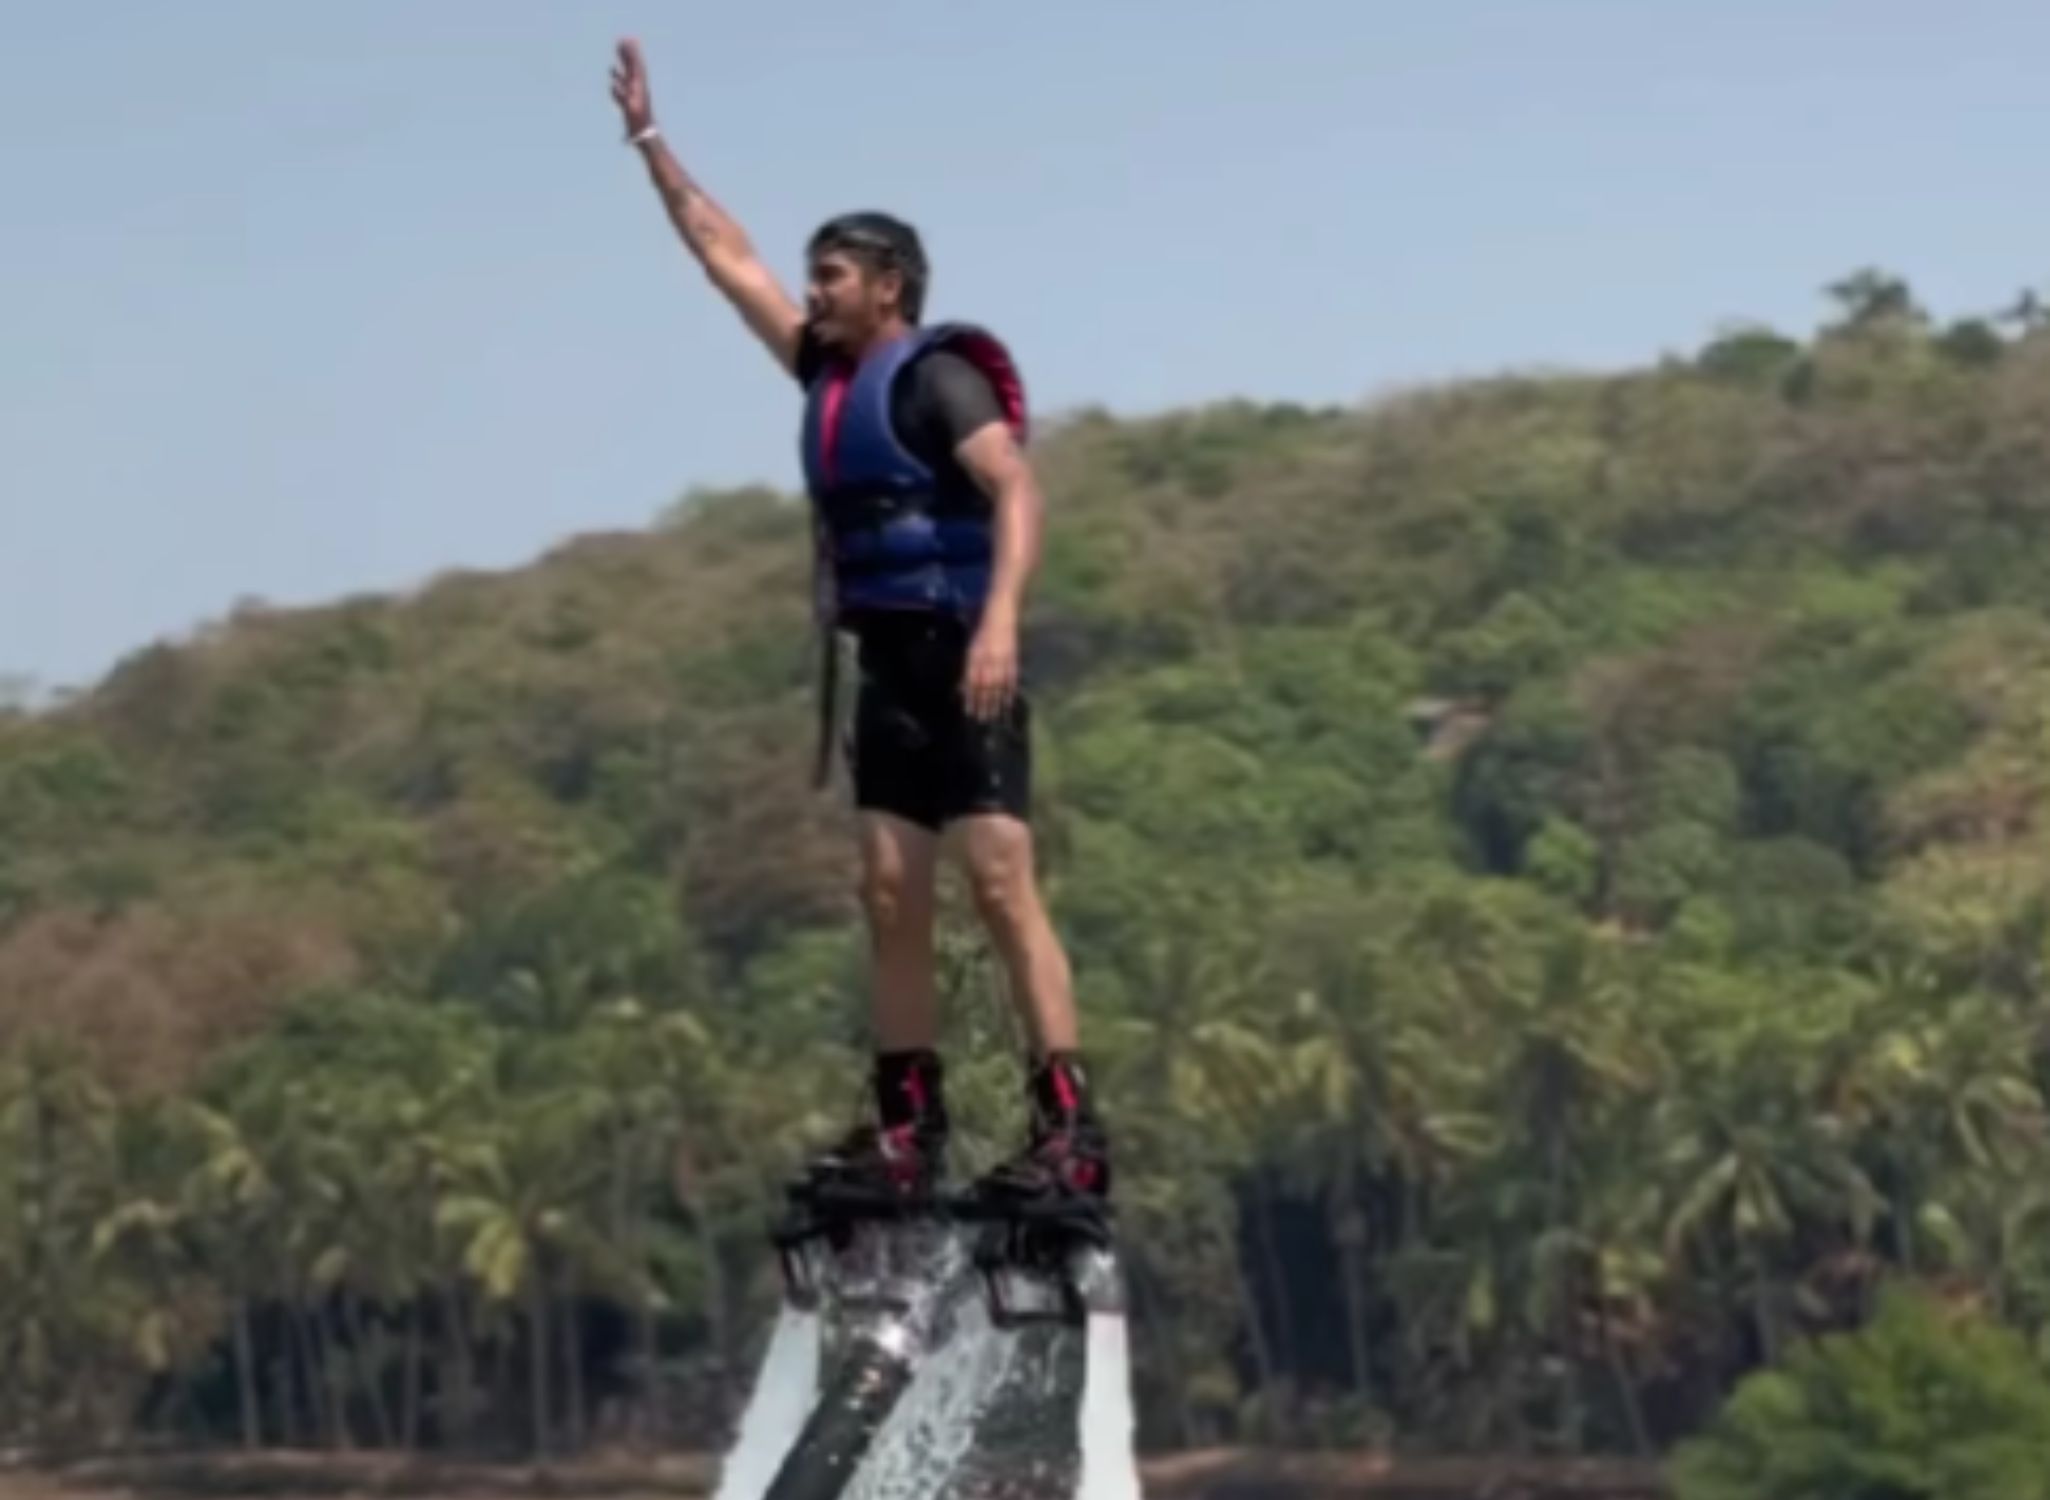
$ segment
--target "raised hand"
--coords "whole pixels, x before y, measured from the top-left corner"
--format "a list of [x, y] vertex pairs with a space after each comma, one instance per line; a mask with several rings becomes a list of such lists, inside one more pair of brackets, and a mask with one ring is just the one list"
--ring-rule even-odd
[[631, 137], [653, 125], [653, 112], [646, 71], [637, 43], [629, 38], [618, 42], [618, 59], [611, 73], [612, 96], [621, 113], [626, 132]]
[[621, 114], [627, 138], [644, 164], [675, 229], [714, 283], [785, 371], [795, 375], [804, 314], [756, 254], [746, 231], [695, 182], [657, 129], [646, 70], [637, 42], [628, 37], [617, 44], [617, 60], [611, 73], [611, 94]]

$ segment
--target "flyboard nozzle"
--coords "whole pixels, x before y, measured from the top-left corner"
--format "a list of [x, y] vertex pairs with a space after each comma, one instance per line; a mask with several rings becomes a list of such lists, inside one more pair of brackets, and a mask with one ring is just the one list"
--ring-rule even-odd
[[885, 1316], [858, 1335], [846, 1351], [838, 1378], [821, 1397], [766, 1493], [765, 1500], [836, 1500], [853, 1476], [912, 1377], [923, 1343], [908, 1312]]
[[941, 1224], [907, 1219], [892, 1223], [834, 1224], [829, 1231], [796, 1235], [783, 1247], [786, 1277], [817, 1305], [828, 1305], [851, 1325], [831, 1383], [824, 1389], [766, 1493], [765, 1500], [834, 1500], [850, 1481], [929, 1350], [944, 1339], [953, 1314], [949, 1296], [948, 1240]]

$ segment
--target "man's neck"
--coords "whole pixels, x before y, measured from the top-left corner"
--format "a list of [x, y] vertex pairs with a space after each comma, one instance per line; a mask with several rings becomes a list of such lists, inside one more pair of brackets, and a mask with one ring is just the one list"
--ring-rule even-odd
[[855, 351], [855, 358], [858, 362], [908, 332], [910, 325], [900, 318], [891, 320], [880, 327]]

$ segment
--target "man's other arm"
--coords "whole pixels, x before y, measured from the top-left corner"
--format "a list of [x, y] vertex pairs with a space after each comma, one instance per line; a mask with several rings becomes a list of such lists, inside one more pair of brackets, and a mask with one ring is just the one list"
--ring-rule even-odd
[[1018, 678], [1018, 639], [1025, 595], [1039, 559], [1043, 499], [1031, 465], [1006, 421], [986, 378], [967, 361], [943, 351], [927, 357], [920, 373], [958, 463], [990, 500], [993, 512], [993, 557], [989, 592], [970, 652], [963, 688], [969, 710], [986, 719], [1001, 711], [1015, 690]]
[[994, 513], [993, 565], [986, 613], [1013, 631], [1021, 617], [1025, 594], [1039, 558], [1042, 498], [1033, 470], [1008, 424], [1000, 420], [987, 423], [962, 440], [954, 450], [959, 461], [992, 502]]
[[619, 62], [613, 73], [613, 95], [620, 108], [629, 137], [635, 139], [658, 194], [676, 230], [712, 282], [787, 372], [795, 373], [803, 319], [801, 311], [759, 257], [744, 229], [687, 173], [656, 128], [645, 70], [636, 44], [629, 40], [619, 45]]
[[1020, 618], [1026, 589], [1038, 559], [1042, 499], [1032, 468], [1009, 426], [989, 380], [972, 362], [953, 352], [940, 349], [914, 365], [914, 404], [922, 414], [925, 442], [934, 449], [946, 448], [991, 502], [994, 512], [994, 557], [987, 611], [1013, 624]]

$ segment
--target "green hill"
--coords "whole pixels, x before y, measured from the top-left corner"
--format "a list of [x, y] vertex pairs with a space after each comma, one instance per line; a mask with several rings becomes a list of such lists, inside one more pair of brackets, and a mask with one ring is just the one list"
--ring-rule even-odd
[[[1417, 1448], [1640, 1451], [1695, 1430], [1737, 1378], [1803, 1333], [1857, 1322], [1895, 1274], [1982, 1302], [2033, 1336], [2050, 1330], [2044, 1027], [2050, 995], [2050, 327], [2032, 299], [2005, 318], [1937, 325], [1898, 283], [1869, 273], [1842, 284], [1830, 323], [1804, 339], [1748, 328], [1639, 372], [1479, 380], [1344, 411], [1234, 403], [1143, 421], [1078, 414], [1041, 442], [1051, 530], [1026, 649], [1042, 712], [1046, 858], [1124, 1166], [1147, 1440], [1392, 1441]], [[148, 648], [63, 708], [0, 718], [0, 1274], [0, 1438], [155, 1430], [269, 1442], [582, 1444], [659, 1410], [707, 1442], [731, 1415], [775, 1282], [760, 1236], [778, 1176], [858, 1099], [862, 953], [840, 795], [813, 796], [804, 514], [795, 498], [749, 491], [691, 496], [647, 533], [578, 539], [528, 568], [311, 610], [246, 610], [194, 640]], [[1007, 1026], [973, 929], [953, 920], [947, 952], [971, 1166], [1017, 1128]]]

